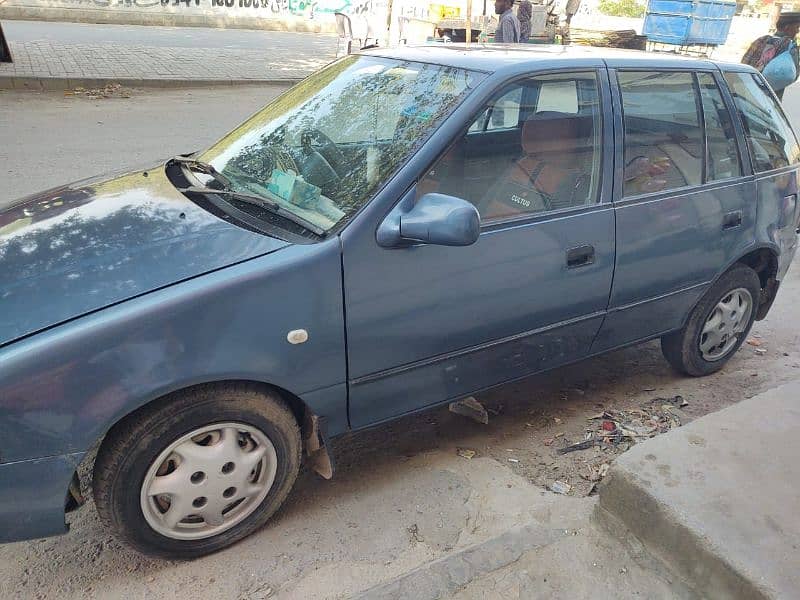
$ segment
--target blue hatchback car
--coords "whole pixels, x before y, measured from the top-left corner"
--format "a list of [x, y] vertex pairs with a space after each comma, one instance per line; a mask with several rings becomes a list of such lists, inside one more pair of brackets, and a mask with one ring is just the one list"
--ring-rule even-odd
[[82, 503], [79, 467], [94, 463], [91, 485], [100, 517], [139, 551], [167, 557], [194, 557], [225, 547], [262, 526], [287, 497], [303, 460], [327, 478], [333, 474], [329, 439], [529, 375], [657, 337], [667, 360], [682, 373], [698, 377], [719, 370], [741, 345], [754, 321], [765, 316], [797, 249], [799, 142], [765, 79], [749, 67], [643, 53], [566, 47], [447, 46], [369, 52], [343, 58], [300, 83], [208, 149], [112, 179], [83, 181], [23, 199], [0, 211], [0, 542], [66, 532], [65, 513]]

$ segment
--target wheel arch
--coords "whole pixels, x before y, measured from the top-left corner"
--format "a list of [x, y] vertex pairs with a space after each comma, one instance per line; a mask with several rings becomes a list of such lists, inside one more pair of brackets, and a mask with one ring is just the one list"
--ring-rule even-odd
[[[110, 422], [101, 435], [95, 439], [76, 469], [77, 483], [74, 478], [66, 492], [67, 496], [66, 512], [73, 510], [82, 504], [90, 488], [93, 474], [94, 465], [98, 452], [103, 445], [111, 442], [118, 431], [124, 427], [125, 423], [134, 418], [144, 410], [151, 410], [161, 404], [167, 403], [178, 394], [184, 394], [196, 389], [212, 387], [224, 388], [235, 386], [245, 386], [275, 393], [287, 404], [300, 428], [304, 447], [310, 458], [315, 458], [309, 450], [316, 452], [322, 451], [327, 457], [327, 437], [318, 417], [300, 396], [283, 387], [259, 380], [235, 378], [206, 381], [179, 386], [165, 392], [155, 393], [149, 398], [133, 406]], [[310, 460], [310, 466], [319, 472], [314, 460]], [[332, 476], [332, 465], [329, 475], [323, 471], [319, 474], [328, 477]], [[320, 440], [316, 444], [311, 440]]]
[[[761, 294], [756, 317], [756, 321], [765, 318], [775, 298], [778, 286], [777, 275], [779, 266], [777, 249], [773, 245], [764, 244], [750, 247], [747, 252], [730, 261], [705, 288], [706, 290], [712, 286], [724, 275], [734, 267], [740, 264], [746, 265], [755, 271], [761, 283]], [[701, 295], [687, 312], [680, 327], [684, 327], [689, 317], [696, 307], [705, 296]]]

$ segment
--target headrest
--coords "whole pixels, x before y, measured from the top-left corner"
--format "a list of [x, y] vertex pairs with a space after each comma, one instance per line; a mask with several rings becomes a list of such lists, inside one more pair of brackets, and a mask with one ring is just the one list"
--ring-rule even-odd
[[580, 145], [580, 139], [589, 135], [584, 132], [587, 124], [591, 128], [591, 117], [586, 117], [555, 111], [542, 111], [534, 114], [524, 123], [522, 133], [522, 148], [526, 155], [542, 153], [561, 152], [574, 152]]

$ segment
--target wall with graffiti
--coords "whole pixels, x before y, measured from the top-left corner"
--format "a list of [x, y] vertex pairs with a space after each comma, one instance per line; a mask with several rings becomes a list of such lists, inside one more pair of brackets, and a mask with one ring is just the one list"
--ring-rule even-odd
[[272, 29], [316, 31], [335, 31], [335, 13], [344, 13], [356, 20], [386, 24], [387, 0], [0, 0], [0, 19], [26, 19], [171, 25], [231, 26]]

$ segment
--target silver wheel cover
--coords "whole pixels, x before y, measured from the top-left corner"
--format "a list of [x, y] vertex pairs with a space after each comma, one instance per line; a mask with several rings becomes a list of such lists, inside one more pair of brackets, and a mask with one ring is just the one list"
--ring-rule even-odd
[[713, 362], [721, 359], [728, 355], [736, 345], [749, 323], [753, 308], [753, 300], [749, 291], [744, 288], [736, 288], [725, 295], [714, 308], [707, 319], [700, 334], [699, 347], [702, 356], [706, 361]]
[[153, 530], [169, 538], [183, 540], [205, 539], [227, 531], [245, 519], [257, 509], [273, 485], [277, 471], [277, 455], [274, 446], [266, 435], [257, 428], [242, 423], [226, 422], [198, 428], [174, 441], [152, 463], [145, 475], [140, 493], [140, 503], [144, 518]]

